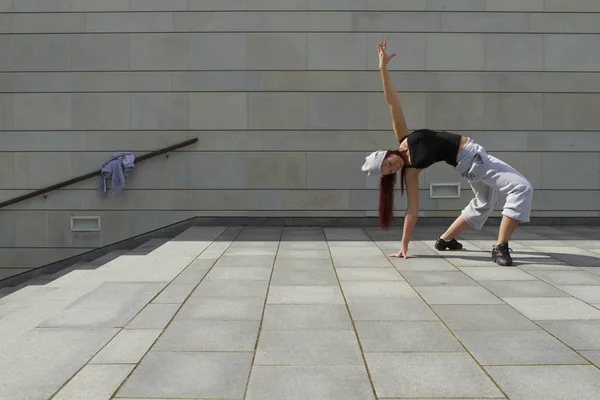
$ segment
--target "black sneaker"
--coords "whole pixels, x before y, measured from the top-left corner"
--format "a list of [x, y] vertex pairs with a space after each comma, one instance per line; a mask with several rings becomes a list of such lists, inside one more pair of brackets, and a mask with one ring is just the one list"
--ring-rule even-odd
[[511, 266], [513, 262], [510, 253], [513, 250], [508, 247], [508, 243], [505, 242], [497, 245], [493, 246], [492, 253], [492, 257], [493, 261], [500, 265], [505, 266]]
[[435, 245], [435, 248], [438, 250], [443, 251], [447, 249], [454, 250], [459, 250], [463, 248], [462, 244], [457, 241], [454, 238], [449, 241], [447, 241], [441, 238], [437, 238]]

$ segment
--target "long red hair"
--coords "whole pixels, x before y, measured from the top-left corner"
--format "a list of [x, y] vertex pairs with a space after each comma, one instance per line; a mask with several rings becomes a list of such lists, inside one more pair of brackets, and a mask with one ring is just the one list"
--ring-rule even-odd
[[[385, 175], [380, 178], [379, 207], [379, 223], [382, 229], [387, 230], [393, 226], [394, 220], [394, 195], [395, 185], [397, 178], [397, 173]], [[400, 171], [400, 187], [401, 193], [403, 196], [405, 184], [404, 185], [405, 170], [404, 165]], [[386, 159], [390, 154], [394, 154], [401, 156], [400, 152], [396, 150], [388, 151], [385, 157]]]

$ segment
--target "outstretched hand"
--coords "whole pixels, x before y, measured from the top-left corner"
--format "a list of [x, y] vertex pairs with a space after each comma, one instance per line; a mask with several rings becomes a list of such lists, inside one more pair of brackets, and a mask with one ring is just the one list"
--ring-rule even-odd
[[386, 66], [392, 58], [396, 56], [398, 54], [394, 53], [388, 56], [386, 49], [387, 45], [387, 40], [383, 40], [385, 41], [380, 41], [377, 46], [378, 53], [379, 57], [379, 67], [380, 69]]
[[407, 251], [407, 246], [403, 245], [402, 244], [400, 251], [397, 253], [393, 253], [388, 256], [391, 257], [395, 257], [399, 258], [404, 257], [402, 258], [406, 259], [408, 258]]

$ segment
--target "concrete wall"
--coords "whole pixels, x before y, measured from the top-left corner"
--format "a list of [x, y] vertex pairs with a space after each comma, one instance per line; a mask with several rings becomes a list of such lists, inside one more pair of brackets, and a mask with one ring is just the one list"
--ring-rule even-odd
[[[5, 276], [193, 216], [374, 216], [377, 209], [377, 179], [367, 179], [359, 169], [367, 152], [396, 145], [377, 67], [376, 42], [387, 37], [390, 50], [400, 53], [390, 65], [411, 128], [447, 129], [468, 135], [528, 176], [536, 189], [533, 216], [599, 216], [600, 205], [600, 2], [591, 0], [57, 0], [0, 0], [0, 199], [6, 199], [97, 169], [115, 151], [147, 152], [196, 136], [199, 143], [167, 158], [163, 157], [140, 164], [130, 177], [127, 191], [113, 198], [98, 196], [96, 179], [0, 211], [0, 265]], [[472, 196], [464, 181], [460, 199], [430, 199], [428, 183], [459, 181], [452, 169], [440, 164], [425, 172], [421, 181], [422, 216], [455, 216]], [[101, 233], [71, 233], [70, 215], [101, 215]], [[402, 210], [405, 203], [398, 196], [397, 209]]]

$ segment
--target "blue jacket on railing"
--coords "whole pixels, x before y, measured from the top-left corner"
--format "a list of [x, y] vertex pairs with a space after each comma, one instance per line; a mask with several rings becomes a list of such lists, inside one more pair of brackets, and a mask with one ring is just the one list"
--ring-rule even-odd
[[107, 190], [106, 181], [107, 177], [111, 179], [111, 191], [113, 196], [122, 191], [126, 186], [126, 178], [131, 170], [135, 169], [135, 155], [130, 152], [117, 152], [113, 154], [112, 158], [106, 161], [103, 165], [101, 169], [99, 187], [99, 191], [105, 194]]

